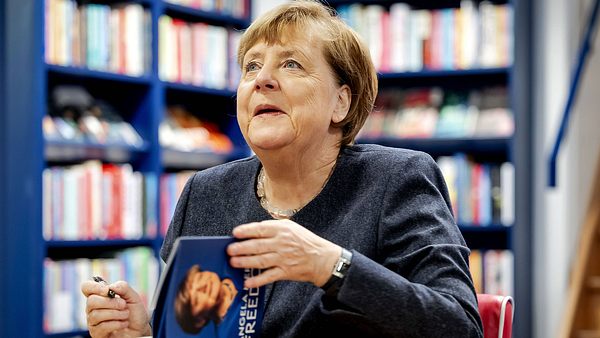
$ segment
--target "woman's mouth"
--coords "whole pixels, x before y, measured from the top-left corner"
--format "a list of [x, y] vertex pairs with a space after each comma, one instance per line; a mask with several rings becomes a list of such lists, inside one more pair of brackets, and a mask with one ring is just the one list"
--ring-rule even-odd
[[282, 110], [275, 106], [269, 105], [260, 105], [255, 108], [253, 117], [254, 116], [265, 115], [269, 115], [286, 114]]

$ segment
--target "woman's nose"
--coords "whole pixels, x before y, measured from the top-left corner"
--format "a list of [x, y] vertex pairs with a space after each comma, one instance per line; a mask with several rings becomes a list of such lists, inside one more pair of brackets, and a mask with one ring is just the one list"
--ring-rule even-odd
[[279, 89], [278, 81], [274, 77], [271, 71], [267, 69], [263, 68], [258, 75], [255, 82], [255, 90], [265, 90], [270, 91]]

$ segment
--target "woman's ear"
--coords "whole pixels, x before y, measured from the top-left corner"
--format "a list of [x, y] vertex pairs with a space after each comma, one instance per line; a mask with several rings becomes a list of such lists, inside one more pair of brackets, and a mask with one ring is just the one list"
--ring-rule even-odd
[[332, 118], [332, 123], [338, 123], [342, 121], [347, 115], [350, 108], [351, 100], [351, 90], [348, 85], [344, 84], [338, 90], [338, 95], [336, 108], [333, 113]]

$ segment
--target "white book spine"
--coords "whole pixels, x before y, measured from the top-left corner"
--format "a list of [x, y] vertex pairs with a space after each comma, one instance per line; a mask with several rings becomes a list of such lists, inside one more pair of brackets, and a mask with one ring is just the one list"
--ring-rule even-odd
[[173, 79], [172, 70], [175, 59], [174, 57], [176, 52], [174, 48], [175, 44], [173, 38], [174, 38], [173, 33], [172, 19], [166, 15], [162, 15], [159, 19], [159, 78], [164, 81], [172, 81]]
[[43, 185], [42, 189], [43, 203], [43, 236], [46, 241], [52, 239], [52, 169], [47, 168], [43, 170]]
[[126, 45], [125, 49], [126, 57], [126, 73], [133, 76], [142, 76], [144, 69], [143, 50], [144, 34], [143, 30], [144, 10], [140, 4], [128, 4], [125, 8], [125, 23]]
[[459, 62], [461, 68], [465, 69], [472, 68], [476, 65], [477, 53], [477, 42], [479, 33], [479, 29], [477, 23], [477, 10], [472, 0], [462, 0], [460, 6], [460, 12], [463, 19], [463, 24], [461, 44], [460, 48], [461, 50], [461, 59]]
[[400, 72], [405, 71], [408, 67], [407, 58], [409, 54], [408, 49], [408, 43], [410, 33], [409, 26], [410, 7], [404, 3], [395, 3], [390, 8], [390, 31], [391, 53], [391, 68], [393, 72]]
[[206, 53], [206, 23], [196, 23], [192, 25], [192, 52], [193, 56], [192, 61], [192, 83], [195, 85], [200, 86], [204, 84], [204, 78], [203, 65]]
[[514, 194], [515, 184], [515, 171], [514, 166], [511, 162], [506, 162], [501, 165], [500, 171], [501, 179], [501, 194], [502, 198], [501, 217], [501, 223], [506, 226], [509, 226], [513, 225], [515, 218], [515, 198]]
[[381, 69], [383, 50], [383, 38], [382, 40], [383, 32], [382, 27], [383, 7], [378, 5], [370, 5], [365, 7], [364, 16], [366, 23], [366, 29], [368, 45], [374, 65], [377, 70]]
[[189, 24], [185, 24], [180, 26], [178, 38], [179, 42], [181, 58], [180, 62], [181, 72], [180, 77], [182, 83], [192, 83], [193, 77], [193, 69], [192, 62], [193, 64], [192, 47], [192, 34], [191, 29]]

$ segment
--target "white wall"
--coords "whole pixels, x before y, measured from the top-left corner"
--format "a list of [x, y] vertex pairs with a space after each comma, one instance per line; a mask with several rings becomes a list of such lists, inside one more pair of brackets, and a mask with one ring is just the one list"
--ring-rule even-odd
[[[590, 54], [566, 135], [560, 150], [556, 188], [547, 187], [548, 158], [566, 102], [572, 74], [589, 12], [590, 0], [536, 0], [534, 4], [534, 84], [534, 158], [535, 168], [534, 215], [534, 321], [535, 337], [553, 337], [559, 331], [569, 280], [571, 260], [577, 247], [579, 230], [586, 212], [593, 177], [600, 152], [600, 55]], [[600, 40], [597, 35], [594, 41], [595, 48], [600, 51]]]

